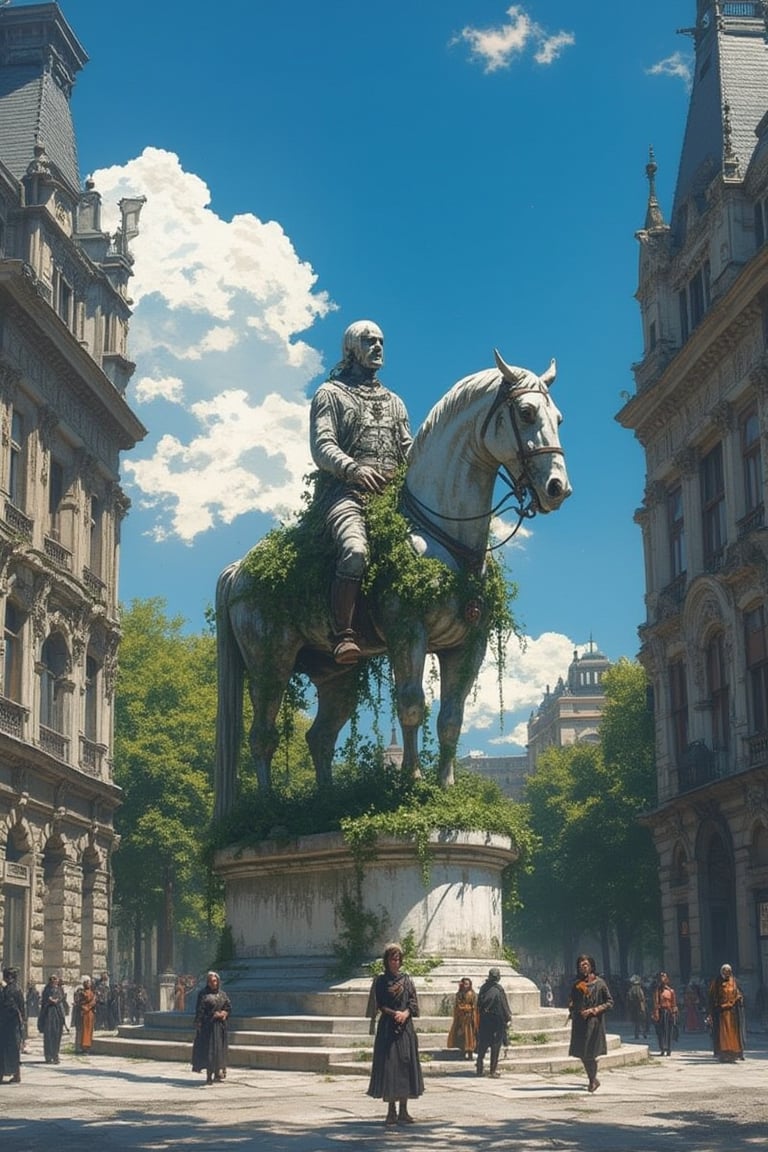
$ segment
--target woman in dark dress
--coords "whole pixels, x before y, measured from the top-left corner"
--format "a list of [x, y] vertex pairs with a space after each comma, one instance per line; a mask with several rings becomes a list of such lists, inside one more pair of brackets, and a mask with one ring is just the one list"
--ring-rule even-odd
[[582, 954], [577, 960], [577, 980], [572, 986], [568, 1005], [572, 1026], [569, 1054], [581, 1059], [588, 1077], [588, 1092], [595, 1092], [601, 1084], [597, 1078], [597, 1058], [607, 1053], [607, 1046], [604, 1017], [605, 1012], [613, 1008], [613, 999], [606, 983], [596, 974], [594, 958]]
[[206, 1071], [208, 1084], [224, 1080], [226, 1075], [228, 1046], [227, 1021], [231, 1013], [231, 1003], [226, 993], [221, 989], [219, 975], [211, 970], [207, 975], [207, 985], [198, 993], [195, 1015], [196, 1034], [193, 1046], [192, 1069], [197, 1072]]
[[52, 974], [43, 991], [37, 1030], [43, 1033], [44, 1053], [46, 1063], [58, 1064], [62, 1033], [66, 1025], [65, 1018], [69, 1010], [66, 994], [57, 975]]
[[20, 1055], [25, 1015], [24, 997], [19, 989], [14, 974], [7, 968], [3, 972], [3, 979], [0, 983], [0, 1085], [6, 1075], [12, 1083], [20, 1083]]
[[383, 955], [384, 973], [377, 978], [374, 985], [375, 1010], [380, 1013], [374, 1044], [372, 1070], [367, 1095], [389, 1102], [386, 1125], [414, 1123], [407, 1109], [407, 1099], [420, 1097], [424, 1090], [423, 1078], [419, 1061], [418, 1044], [413, 1019], [419, 1015], [417, 996], [413, 980], [402, 970], [403, 952], [400, 944], [394, 943], [386, 946]]

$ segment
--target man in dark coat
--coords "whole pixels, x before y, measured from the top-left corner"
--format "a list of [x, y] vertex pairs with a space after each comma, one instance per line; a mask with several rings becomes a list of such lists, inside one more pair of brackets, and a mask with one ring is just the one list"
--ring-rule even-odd
[[17, 984], [15, 971], [5, 968], [3, 972], [3, 981], [0, 990], [0, 1084], [7, 1075], [12, 1083], [20, 1083], [20, 1054], [22, 1042], [25, 1011], [24, 997]]
[[511, 1013], [505, 992], [500, 982], [500, 969], [493, 967], [489, 970], [488, 978], [482, 986], [478, 994], [479, 1028], [477, 1047], [477, 1062], [476, 1067], [477, 1075], [482, 1076], [485, 1053], [490, 1049], [490, 1075], [497, 1079], [500, 1075], [497, 1068], [500, 1052], [508, 1024], [511, 1020]]

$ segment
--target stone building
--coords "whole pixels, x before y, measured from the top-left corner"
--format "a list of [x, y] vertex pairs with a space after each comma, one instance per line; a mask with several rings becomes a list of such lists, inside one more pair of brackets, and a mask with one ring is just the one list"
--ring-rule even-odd
[[0, 665], [0, 959], [19, 968], [21, 979], [39, 981], [55, 970], [70, 984], [82, 973], [106, 969], [115, 811], [121, 796], [112, 779], [113, 702], [119, 637], [117, 576], [121, 521], [129, 505], [119, 485], [119, 456], [146, 434], [123, 397], [133, 366], [126, 356], [131, 262], [127, 243], [135, 235], [140, 201], [122, 202], [122, 228], [113, 236], [101, 230], [99, 192], [80, 181], [70, 104], [71, 89], [87, 56], [55, 3], [0, 8], [0, 612], [4, 627]]
[[643, 359], [634, 366], [636, 392], [617, 416], [644, 446], [647, 476], [643, 503], [637, 515], [644, 543], [647, 615], [641, 630], [641, 658], [654, 687], [659, 806], [647, 816], [659, 856], [663, 907], [664, 963], [677, 982], [713, 974], [724, 961], [732, 962], [752, 999], [768, 984], [768, 538], [764, 519], [766, 438], [768, 425], [768, 4], [697, 1], [690, 35], [696, 53], [689, 110], [669, 222], [656, 198], [654, 156], [648, 164], [649, 194], [645, 224], [637, 234], [640, 247], [638, 292], [644, 341]]
[[565, 680], [560, 677], [553, 691], [549, 686], [538, 708], [532, 713], [528, 723], [528, 768], [532, 772], [540, 754], [549, 746], [561, 747], [582, 743], [597, 743], [599, 739], [599, 724], [605, 705], [603, 680], [612, 663], [590, 642], [589, 648], [580, 658], [576, 650]]

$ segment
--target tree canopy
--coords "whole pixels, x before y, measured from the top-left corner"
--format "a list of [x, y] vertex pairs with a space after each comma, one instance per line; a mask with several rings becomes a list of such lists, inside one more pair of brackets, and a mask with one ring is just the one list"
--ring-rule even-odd
[[541, 842], [530, 874], [521, 879], [521, 898], [525, 906], [516, 918], [516, 932], [530, 947], [562, 953], [564, 969], [570, 972], [578, 940], [586, 934], [596, 935], [602, 941], [604, 969], [609, 967], [608, 953], [611, 940], [617, 944], [621, 972], [626, 973], [629, 948], [657, 939], [660, 910], [657, 859], [650, 832], [638, 819], [640, 812], [654, 805], [656, 790], [652, 716], [648, 709], [646, 677], [641, 665], [622, 659], [605, 676], [606, 705], [600, 729], [600, 743], [548, 748], [540, 757], [525, 789], [532, 829]]

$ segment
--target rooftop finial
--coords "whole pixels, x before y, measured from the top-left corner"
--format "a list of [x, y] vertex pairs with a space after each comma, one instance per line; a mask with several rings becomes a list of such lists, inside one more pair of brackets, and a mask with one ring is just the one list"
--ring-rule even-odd
[[645, 231], [651, 231], [666, 228], [666, 224], [657, 199], [655, 180], [657, 169], [653, 146], [649, 146], [649, 160], [646, 166], [646, 173], [649, 184], [649, 193], [645, 224]]

